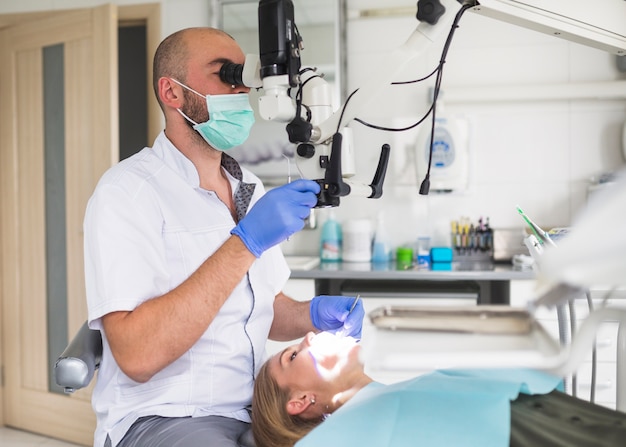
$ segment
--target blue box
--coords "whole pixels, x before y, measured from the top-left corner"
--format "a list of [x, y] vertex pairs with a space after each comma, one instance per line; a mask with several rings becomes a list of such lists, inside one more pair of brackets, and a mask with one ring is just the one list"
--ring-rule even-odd
[[453, 256], [453, 252], [451, 248], [447, 247], [433, 247], [430, 251], [431, 263], [442, 262], [448, 262], [446, 263], [452, 262]]
[[431, 265], [431, 270], [434, 271], [451, 271], [452, 269], [452, 262], [433, 262]]

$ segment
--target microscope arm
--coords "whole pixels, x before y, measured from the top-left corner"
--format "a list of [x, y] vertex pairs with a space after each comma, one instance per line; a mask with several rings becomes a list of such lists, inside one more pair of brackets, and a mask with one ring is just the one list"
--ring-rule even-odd
[[456, 14], [460, 10], [462, 5], [456, 0], [440, 0], [446, 10], [433, 25], [422, 20], [404, 44], [394, 50], [385, 62], [379, 65], [378, 70], [373, 72], [366, 83], [361, 87], [345, 106], [345, 110], [339, 109], [329, 118], [313, 128], [311, 141], [322, 142], [331, 137], [337, 130], [340, 118], [343, 126], [355, 118], [384, 87], [390, 85], [396, 78], [398, 72], [416, 58], [424, 54], [428, 47], [444, 33], [450, 30]]

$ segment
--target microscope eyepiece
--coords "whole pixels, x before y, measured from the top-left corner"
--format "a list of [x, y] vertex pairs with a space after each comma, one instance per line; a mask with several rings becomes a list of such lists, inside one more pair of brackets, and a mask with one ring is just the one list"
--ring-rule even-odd
[[243, 68], [243, 64], [238, 64], [230, 62], [225, 62], [222, 66], [219, 73], [220, 79], [224, 82], [228, 84], [237, 85], [245, 85], [242, 78]]

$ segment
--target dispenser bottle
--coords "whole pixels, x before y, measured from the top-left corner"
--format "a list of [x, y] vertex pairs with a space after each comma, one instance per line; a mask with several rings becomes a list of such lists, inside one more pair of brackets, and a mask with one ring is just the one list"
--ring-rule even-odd
[[345, 222], [343, 228], [343, 245], [342, 258], [344, 262], [370, 262], [372, 254], [372, 222], [368, 219], [350, 219]]
[[391, 257], [391, 253], [389, 240], [384, 223], [384, 216], [382, 212], [377, 215], [377, 223], [374, 238], [372, 253], [372, 263], [386, 263], [390, 261]]
[[[430, 190], [437, 192], [444, 192], [461, 191], [467, 189], [469, 176], [468, 153], [467, 123], [448, 115], [445, 106], [443, 98], [444, 91], [440, 91], [436, 103], [436, 113], [433, 149], [430, 177]], [[427, 173], [430, 152], [431, 130], [431, 122], [423, 122], [416, 143], [416, 160], [419, 185]], [[431, 88], [429, 97], [433, 100], [435, 90]]]
[[323, 262], [338, 262], [342, 260], [342, 231], [340, 223], [336, 219], [332, 208], [327, 218], [322, 227], [320, 249], [320, 260]]

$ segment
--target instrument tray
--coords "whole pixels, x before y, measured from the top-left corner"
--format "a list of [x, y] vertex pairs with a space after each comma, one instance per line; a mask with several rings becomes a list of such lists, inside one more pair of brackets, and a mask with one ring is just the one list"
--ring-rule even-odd
[[533, 318], [526, 310], [504, 306], [480, 305], [475, 307], [457, 307], [387, 306], [380, 307], [370, 312], [369, 317], [374, 326], [379, 329], [419, 331], [436, 331], [490, 334], [527, 334], [533, 329]]

